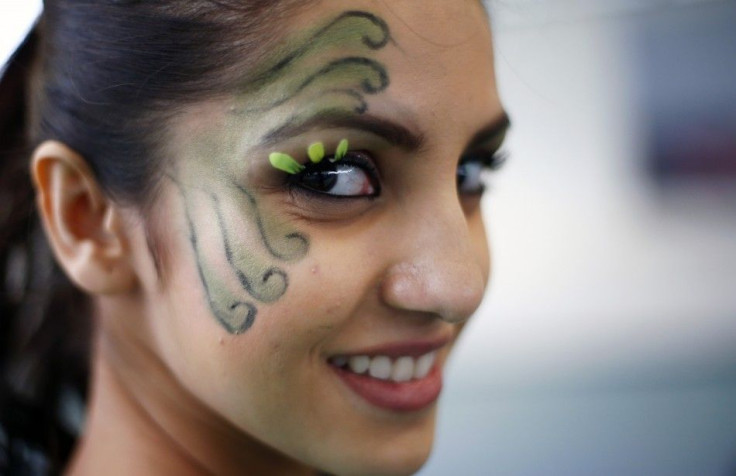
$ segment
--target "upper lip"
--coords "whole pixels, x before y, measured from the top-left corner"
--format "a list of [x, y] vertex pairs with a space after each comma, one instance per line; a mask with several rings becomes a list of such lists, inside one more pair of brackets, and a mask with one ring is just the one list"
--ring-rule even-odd
[[379, 344], [352, 351], [334, 354], [333, 357], [338, 355], [348, 357], [358, 355], [365, 355], [371, 357], [379, 355], [395, 358], [404, 356], [419, 357], [442, 348], [452, 340], [452, 336], [443, 336], [443, 337], [431, 339], [419, 339], [399, 341]]

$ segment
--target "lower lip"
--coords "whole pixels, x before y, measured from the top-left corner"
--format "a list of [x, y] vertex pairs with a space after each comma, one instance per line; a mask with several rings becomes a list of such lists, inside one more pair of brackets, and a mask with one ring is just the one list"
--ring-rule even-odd
[[440, 367], [436, 365], [425, 378], [403, 382], [376, 379], [366, 374], [356, 374], [345, 369], [332, 366], [336, 373], [351, 390], [370, 403], [378, 407], [399, 412], [410, 412], [422, 410], [435, 402], [438, 398], [442, 389], [442, 377]]

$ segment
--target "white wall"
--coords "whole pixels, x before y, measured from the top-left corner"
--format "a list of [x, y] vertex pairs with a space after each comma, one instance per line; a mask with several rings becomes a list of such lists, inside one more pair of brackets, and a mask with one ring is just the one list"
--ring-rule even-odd
[[4, 64], [5, 60], [12, 52], [25, 35], [36, 17], [41, 10], [41, 0], [3, 0], [0, 3], [0, 64]]
[[466, 361], [456, 369], [465, 376], [483, 370], [496, 386], [522, 386], [573, 379], [599, 379], [604, 374], [634, 377], [642, 373], [672, 373], [675, 379], [686, 378], [682, 371], [701, 370], [719, 362], [736, 363], [736, 207], [736, 183], [716, 191], [686, 189], [664, 201], [642, 173], [643, 144], [641, 139], [630, 41], [630, 17], [653, 13], [650, 9], [623, 8], [593, 8], [589, 2], [500, 2], [495, 5], [497, 68], [502, 95], [514, 124], [509, 143], [512, 159], [494, 179], [495, 188], [485, 204], [495, 254], [494, 279], [489, 297], [466, 335], [458, 358]]
[[646, 15], [678, 15], [685, 19], [697, 9], [720, 8], [728, 1], [651, 1], [495, 0], [492, 10], [501, 94], [513, 119], [508, 166], [494, 177], [494, 190], [484, 203], [494, 251], [494, 282], [483, 306], [470, 325], [451, 364], [442, 405], [437, 449], [422, 475], [621, 475], [724, 475], [736, 472], [736, 183], [691, 185], [662, 194], [645, 176], [642, 164], [645, 148], [636, 71], [637, 45], [632, 40], [637, 20]]

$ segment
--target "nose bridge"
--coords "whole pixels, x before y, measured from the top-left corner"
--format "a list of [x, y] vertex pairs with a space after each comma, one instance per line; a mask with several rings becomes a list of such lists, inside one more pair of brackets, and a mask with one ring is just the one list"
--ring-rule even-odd
[[[415, 210], [419, 219], [417, 237], [419, 248], [426, 250], [426, 255], [440, 255], [442, 259], [449, 261], [463, 261], [470, 252], [470, 235], [466, 217], [455, 193], [450, 196], [445, 192], [432, 194], [432, 199], [420, 200], [418, 206]], [[432, 257], [437, 260], [438, 256]]]
[[460, 322], [468, 318], [479, 305], [485, 288], [484, 255], [480, 256], [474, 247], [466, 216], [458, 200], [456, 192], [453, 188], [449, 197], [448, 192], [435, 190], [431, 197], [413, 202], [413, 206], [405, 207], [397, 218], [399, 237], [399, 252], [393, 265], [388, 271], [384, 289], [385, 297], [391, 305], [405, 309], [433, 314], [449, 322]]

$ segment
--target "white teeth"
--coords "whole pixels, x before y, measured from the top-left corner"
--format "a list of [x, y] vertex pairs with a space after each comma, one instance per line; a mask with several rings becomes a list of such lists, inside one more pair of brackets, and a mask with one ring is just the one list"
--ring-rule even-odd
[[372, 357], [365, 355], [357, 355], [349, 357], [343, 356], [337, 356], [331, 359], [331, 363], [336, 366], [348, 369], [352, 372], [358, 374], [364, 374], [367, 372], [371, 377], [382, 380], [391, 380], [395, 382], [405, 382], [415, 379], [422, 379], [428, 375], [435, 363], [436, 359], [436, 352], [431, 352], [416, 359], [410, 356], [405, 356], [399, 357], [394, 360], [387, 356], [380, 355]]
[[432, 352], [422, 356], [417, 360], [416, 365], [414, 371], [414, 378], [419, 379], [426, 377], [430, 371], [436, 359], [436, 352]]
[[354, 373], [361, 374], [365, 373], [369, 369], [371, 362], [370, 357], [362, 355], [364, 356], [354, 356], [349, 358], [348, 364], [350, 368]]
[[369, 374], [373, 377], [379, 379], [387, 379], [391, 376], [392, 370], [392, 364], [390, 358], [385, 356], [376, 356], [371, 359], [369, 370]]
[[398, 358], [394, 363], [393, 368], [391, 374], [391, 379], [396, 382], [403, 382], [408, 381], [412, 379], [414, 372], [415, 364], [413, 358], [408, 356]]

